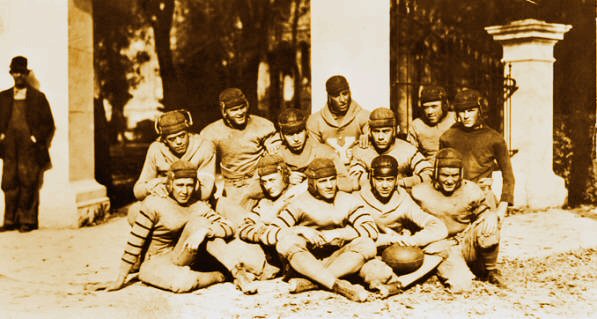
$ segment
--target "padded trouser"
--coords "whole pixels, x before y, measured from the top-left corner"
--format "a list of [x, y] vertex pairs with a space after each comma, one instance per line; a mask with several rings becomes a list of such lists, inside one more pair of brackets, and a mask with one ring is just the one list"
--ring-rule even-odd
[[317, 251], [317, 249], [309, 250], [307, 242], [303, 237], [295, 234], [291, 231], [285, 231], [280, 237], [276, 249], [281, 256], [286, 259], [295, 271], [308, 278], [315, 281], [325, 287], [331, 289], [338, 278], [358, 272], [366, 261], [374, 257], [376, 253], [375, 243], [372, 239], [360, 237], [353, 240], [342, 247], [328, 254], [329, 250], [321, 251]]
[[483, 220], [478, 220], [465, 230], [456, 238], [450, 238], [436, 243], [436, 245], [446, 245], [443, 250], [444, 260], [438, 267], [438, 276], [443, 279], [451, 288], [453, 292], [469, 291], [472, 287], [472, 280], [477, 276], [482, 277], [486, 276], [488, 271], [496, 269], [496, 265], [499, 251], [499, 227], [497, 232], [493, 234], [482, 234], [481, 229]]
[[202, 288], [223, 280], [223, 275], [218, 272], [202, 272], [191, 270], [190, 266], [194, 261], [196, 255], [197, 249], [191, 249], [185, 246], [185, 242], [194, 232], [206, 226], [207, 221], [199, 217], [188, 222], [183, 231], [175, 247], [169, 252], [155, 256], [151, 256], [142, 263], [139, 272], [139, 279], [144, 283], [164, 289], [176, 292], [187, 292], [195, 289]]
[[269, 279], [278, 272], [271, 267], [278, 268], [268, 264], [264, 249], [258, 244], [248, 243], [239, 239], [233, 239], [230, 243], [220, 239], [216, 239], [208, 242], [206, 246], [208, 253], [217, 259], [228, 271], [232, 272], [237, 264], [242, 264], [244, 269], [253, 274], [259, 279]]

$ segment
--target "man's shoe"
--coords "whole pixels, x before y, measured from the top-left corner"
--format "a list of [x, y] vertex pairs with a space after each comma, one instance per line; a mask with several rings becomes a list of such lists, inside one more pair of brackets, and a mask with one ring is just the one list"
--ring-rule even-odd
[[402, 286], [399, 281], [394, 283], [383, 284], [381, 283], [374, 283], [370, 285], [370, 289], [377, 291], [377, 295], [382, 299], [401, 293], [403, 290]]
[[343, 296], [352, 301], [359, 302], [365, 302], [368, 298], [368, 294], [364, 287], [358, 285], [354, 285], [347, 281], [341, 279], [337, 279], [332, 287], [332, 291], [333, 291]]
[[487, 275], [486, 280], [488, 282], [500, 288], [504, 289], [508, 288], [502, 275], [500, 271], [496, 269], [494, 270], [490, 270]]
[[0, 232], [3, 232], [15, 230], [17, 227], [13, 225], [5, 225], [1, 227], [0, 228]]
[[235, 268], [232, 273], [234, 280], [234, 284], [236, 288], [240, 290], [245, 294], [257, 294], [257, 286], [256, 288], [253, 281], [254, 275], [250, 273], [246, 270], [242, 264], [237, 264]]
[[19, 227], [19, 231], [20, 233], [29, 232], [37, 228], [33, 225], [22, 225]]
[[288, 281], [289, 287], [289, 292], [294, 294], [317, 289], [320, 287], [317, 284], [308, 279], [304, 278], [293, 278]]

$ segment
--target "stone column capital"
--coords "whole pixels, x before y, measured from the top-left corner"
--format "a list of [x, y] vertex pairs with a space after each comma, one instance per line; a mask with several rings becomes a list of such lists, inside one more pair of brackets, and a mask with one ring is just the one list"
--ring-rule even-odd
[[569, 31], [572, 27], [571, 25], [552, 23], [534, 19], [527, 19], [523, 20], [517, 20], [505, 25], [489, 26], [484, 29], [492, 36], [494, 40], [502, 44], [503, 48], [503, 62], [532, 61], [554, 62], [553, 52], [553, 48], [556, 43], [564, 38], [564, 34]]

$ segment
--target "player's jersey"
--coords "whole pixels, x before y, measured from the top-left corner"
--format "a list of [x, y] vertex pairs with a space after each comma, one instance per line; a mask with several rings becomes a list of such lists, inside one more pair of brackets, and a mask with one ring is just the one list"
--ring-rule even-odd
[[185, 160], [197, 166], [197, 177], [201, 187], [201, 199], [206, 200], [211, 194], [214, 186], [215, 178], [215, 165], [216, 159], [214, 145], [209, 141], [204, 139], [197, 134], [189, 133], [189, 144], [186, 152], [180, 157], [173, 154], [164, 142], [159, 141], [155, 141], [149, 146], [140, 176], [134, 186], [134, 195], [138, 200], [142, 200], [149, 195], [149, 191], [146, 186], [146, 182], [158, 177], [166, 177], [166, 173], [169, 169], [172, 163], [179, 160]]
[[318, 230], [324, 230], [340, 228], [347, 226], [352, 226], [360, 236], [376, 239], [378, 234], [378, 230], [370, 213], [365, 208], [359, 198], [347, 193], [339, 191], [336, 196], [333, 202], [329, 202], [315, 198], [310, 192], [306, 192], [299, 195], [286, 206], [281, 212], [268, 230], [267, 241], [269, 245], [275, 244], [278, 240], [278, 235], [281, 229], [294, 226], [303, 226], [312, 227]]
[[420, 118], [416, 118], [410, 125], [408, 134], [407, 141], [415, 146], [426, 158], [431, 163], [433, 163], [435, 154], [439, 151], [440, 143], [439, 143], [441, 135], [449, 129], [456, 121], [455, 112], [448, 112], [444, 118], [440, 122], [433, 126], [429, 126], [425, 121]]
[[283, 145], [278, 149], [277, 154], [281, 156], [291, 171], [303, 173], [314, 158], [328, 158], [332, 159], [336, 167], [338, 184], [339, 189], [346, 192], [351, 192], [354, 190], [359, 188], [357, 183], [354, 182], [348, 175], [348, 170], [333, 148], [326, 144], [322, 144], [310, 137], [307, 137], [304, 147], [301, 153], [297, 154], [290, 151], [286, 145]]
[[414, 202], [406, 191], [399, 186], [387, 203], [383, 203], [376, 198], [372, 191], [370, 185], [365, 185], [359, 194], [362, 201], [365, 206], [366, 210], [370, 212], [378, 227], [380, 233], [389, 233], [394, 232], [401, 235], [406, 230], [413, 235], [411, 238], [417, 246], [425, 246], [432, 242], [443, 239], [447, 236], [447, 232], [446, 227], [442, 221], [430, 214], [425, 212]]
[[250, 242], [259, 243], [261, 232], [265, 230], [265, 226], [269, 225], [275, 221], [280, 211], [284, 208], [297, 196], [307, 191], [307, 182], [289, 186], [278, 198], [274, 200], [267, 198], [260, 199], [257, 204], [250, 213], [246, 215], [241, 226], [239, 228], [239, 237], [244, 240]]
[[412, 197], [419, 206], [427, 212], [437, 217], [443, 221], [448, 229], [449, 237], [458, 233], [464, 230], [483, 213], [487, 211], [488, 207], [485, 201], [485, 195], [478, 185], [468, 180], [463, 180], [462, 185], [449, 196], [444, 195], [441, 191], [437, 190], [431, 183], [425, 183], [414, 186], [411, 191]]
[[140, 211], [136, 218], [131, 230], [122, 259], [123, 262], [133, 265], [139, 256], [146, 241], [150, 240], [147, 252], [147, 257], [162, 254], [171, 250], [175, 245], [186, 223], [193, 218], [203, 218], [210, 237], [228, 238], [234, 234], [233, 229], [226, 220], [216, 213], [203, 201], [197, 201], [188, 206], [182, 206], [170, 197], [163, 198], [158, 196], [150, 195], [141, 203]]
[[[392, 156], [398, 161], [398, 178], [402, 180], [402, 186], [407, 187], [411, 187], [419, 183], [430, 181], [432, 174], [432, 164], [425, 160], [424, 156], [412, 145], [409, 143], [397, 138], [392, 146], [391, 146], [382, 154], [378, 153], [374, 146], [370, 145], [366, 148], [362, 148], [358, 146], [353, 147], [353, 158], [351, 162], [351, 167], [359, 165], [364, 168], [368, 173], [372, 160], [376, 157], [383, 154]], [[361, 185], [367, 183], [368, 177], [365, 173], [361, 178]]]
[[226, 125], [223, 119], [221, 119], [208, 125], [201, 131], [200, 135], [214, 144], [217, 152], [221, 157], [220, 168], [224, 177], [233, 179], [236, 178], [249, 177], [254, 175], [258, 160], [262, 157], [265, 152], [272, 152], [280, 146], [281, 142], [272, 122], [264, 118], [254, 115], [250, 115], [247, 120], [248, 122], [244, 129], [238, 129]]

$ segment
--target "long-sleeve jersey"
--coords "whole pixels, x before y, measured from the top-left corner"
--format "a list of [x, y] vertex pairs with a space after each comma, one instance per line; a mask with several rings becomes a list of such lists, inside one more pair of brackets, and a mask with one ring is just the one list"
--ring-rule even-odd
[[328, 158], [332, 159], [335, 165], [337, 173], [338, 187], [341, 191], [350, 192], [359, 188], [358, 183], [355, 183], [353, 179], [349, 177], [347, 169], [343, 162], [332, 147], [326, 144], [322, 144], [310, 137], [307, 137], [303, 150], [298, 154], [293, 152], [285, 145], [283, 145], [278, 149], [277, 154], [281, 156], [291, 171], [299, 172], [303, 173], [314, 158]]
[[246, 215], [241, 226], [239, 228], [239, 237], [243, 240], [254, 243], [260, 243], [261, 232], [266, 230], [266, 226], [272, 224], [276, 219], [281, 210], [287, 206], [295, 197], [307, 191], [307, 183], [301, 183], [301, 184], [289, 186], [278, 198], [274, 200], [267, 198], [260, 199], [256, 206], [252, 210], [249, 214]]
[[274, 245], [278, 240], [278, 236], [281, 229], [296, 226], [301, 226], [312, 227], [319, 231], [343, 228], [347, 226], [352, 226], [360, 236], [370, 238], [376, 241], [378, 234], [378, 230], [371, 215], [365, 208], [359, 198], [351, 194], [339, 191], [336, 196], [333, 202], [328, 202], [314, 197], [310, 192], [306, 192], [299, 195], [284, 208], [270, 226], [267, 231], [266, 245]]
[[383, 203], [376, 198], [368, 184], [360, 192], [360, 196], [366, 208], [372, 215], [381, 233], [385, 233], [385, 229], [390, 229], [400, 234], [404, 229], [409, 230], [412, 234], [411, 238], [416, 246], [425, 246], [432, 242], [444, 239], [448, 234], [445, 224], [438, 218], [424, 211], [416, 204], [405, 190], [399, 187], [397, 189], [387, 203]]
[[448, 196], [439, 191], [430, 183], [425, 183], [414, 186], [411, 192], [412, 197], [421, 208], [427, 212], [437, 217], [443, 221], [447, 227], [449, 236], [457, 234], [464, 230], [482, 214], [489, 212], [489, 208], [486, 203], [484, 193], [477, 184], [467, 180], [463, 180], [461, 186]]
[[255, 172], [258, 160], [267, 152], [272, 153], [280, 146], [281, 141], [272, 122], [264, 118], [254, 115], [250, 115], [247, 120], [247, 125], [242, 129], [234, 128], [228, 125], [221, 119], [208, 125], [201, 131], [200, 135], [214, 144], [218, 153], [221, 158], [220, 166], [223, 177], [232, 179], [253, 176]]
[[121, 259], [123, 263], [123, 267], [129, 267], [135, 263], [141, 252], [143, 246], [149, 241], [147, 256], [162, 254], [171, 250], [175, 245], [186, 223], [193, 218], [201, 218], [205, 219], [208, 233], [207, 238], [229, 238], [234, 234], [234, 230], [226, 220], [216, 213], [203, 201], [197, 201], [188, 206], [182, 206], [170, 197], [164, 198], [152, 195], [149, 195], [141, 204], [140, 210], [133, 225]]
[[[370, 166], [373, 159], [378, 156], [384, 154], [394, 157], [397, 161], [398, 165], [398, 176], [401, 186], [409, 188], [419, 183], [431, 181], [431, 177], [433, 172], [432, 164], [428, 162], [422, 154], [411, 144], [400, 139], [395, 139], [395, 142], [383, 153], [378, 153], [374, 146], [370, 145], [366, 148], [362, 148], [358, 145], [352, 148], [353, 158], [351, 162], [351, 167], [358, 165], [366, 169], [367, 173], [370, 169]], [[361, 185], [366, 184], [368, 179], [365, 173], [361, 177]]]
[[501, 201], [513, 204], [514, 190], [515, 181], [508, 151], [504, 138], [496, 131], [486, 126], [471, 130], [463, 128], [461, 125], [455, 125], [443, 134], [440, 139], [440, 148], [451, 147], [462, 153], [463, 158], [464, 178], [476, 182], [483, 178], [491, 178], [493, 170], [495, 169], [497, 164], [502, 173], [503, 183]]
[[440, 122], [433, 126], [428, 125], [425, 121], [420, 118], [416, 119], [411, 123], [407, 137], [407, 141], [415, 146], [426, 158], [431, 163], [433, 163], [435, 154], [439, 151], [440, 137], [444, 133], [456, 122], [455, 113], [453, 112], [448, 112], [444, 118]]
[[150, 191], [147, 186], [147, 182], [158, 177], [166, 177], [166, 173], [169, 169], [172, 163], [179, 160], [186, 160], [197, 166], [197, 177], [201, 186], [200, 191], [201, 199], [206, 200], [212, 193], [215, 181], [215, 167], [216, 159], [214, 146], [211, 142], [202, 138], [197, 134], [189, 133], [189, 144], [185, 153], [180, 157], [173, 154], [164, 142], [158, 141], [153, 142], [149, 147], [146, 156], [140, 175], [133, 188], [134, 194], [138, 200], [142, 200], [149, 195]]
[[361, 107], [359, 104], [352, 100], [346, 114], [342, 116], [335, 115], [330, 111], [328, 103], [319, 111], [310, 115], [307, 121], [306, 126], [310, 138], [321, 143], [327, 144], [334, 148], [344, 163], [348, 164], [350, 160], [350, 156], [348, 151], [353, 144], [358, 141], [360, 136], [369, 132], [368, 122], [369, 112]]

